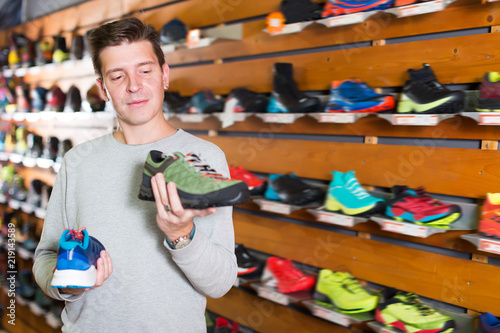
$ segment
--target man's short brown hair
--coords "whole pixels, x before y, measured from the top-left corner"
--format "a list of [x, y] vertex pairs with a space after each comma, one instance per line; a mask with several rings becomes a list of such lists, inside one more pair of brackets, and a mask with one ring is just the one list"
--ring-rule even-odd
[[130, 43], [144, 41], [148, 41], [150, 42], [157, 57], [160, 66], [162, 66], [165, 62], [164, 54], [159, 43], [159, 36], [155, 29], [149, 25], [144, 25], [138, 18], [128, 18], [108, 23], [93, 30], [88, 36], [88, 45], [96, 75], [100, 78], [102, 78], [102, 62], [100, 58], [101, 52], [107, 47], [120, 45], [126, 43]]

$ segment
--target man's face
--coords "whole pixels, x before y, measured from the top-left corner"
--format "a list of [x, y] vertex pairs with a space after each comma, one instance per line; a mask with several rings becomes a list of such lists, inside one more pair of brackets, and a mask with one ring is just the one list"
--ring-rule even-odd
[[102, 62], [103, 83], [98, 80], [98, 85], [107, 101], [111, 100], [118, 116], [122, 121], [123, 125], [141, 125], [155, 118], [160, 113], [163, 117], [162, 106], [164, 91], [168, 84], [168, 67], [165, 63], [162, 69], [159, 65], [158, 60], [149, 41], [143, 41], [108, 47], [99, 54]]

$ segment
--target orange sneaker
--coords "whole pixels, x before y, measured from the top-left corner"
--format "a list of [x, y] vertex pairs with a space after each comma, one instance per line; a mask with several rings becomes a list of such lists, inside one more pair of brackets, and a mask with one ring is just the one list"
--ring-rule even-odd
[[486, 199], [482, 209], [481, 219], [479, 222], [479, 232], [486, 236], [500, 237], [500, 193], [487, 193]]

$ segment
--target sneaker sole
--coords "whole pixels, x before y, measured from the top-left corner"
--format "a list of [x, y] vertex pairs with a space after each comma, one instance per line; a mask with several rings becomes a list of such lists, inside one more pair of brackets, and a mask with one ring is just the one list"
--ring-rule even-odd
[[[447, 97], [440, 100], [433, 102], [425, 104], [420, 104], [415, 102], [410, 99], [406, 99], [399, 102], [397, 109], [397, 113], [404, 114], [432, 114], [451, 113], [455, 113], [459, 112], [463, 109], [464, 105], [463, 101], [458, 101], [452, 97]], [[442, 103], [438, 102], [442, 101]]]
[[65, 270], [55, 270], [53, 278], [51, 282], [51, 288], [91, 288], [95, 285], [96, 279], [96, 268], [92, 265], [88, 270], [84, 271], [80, 270], [73, 270], [69, 269]]
[[394, 327], [404, 332], [419, 333], [431, 332], [434, 333], [450, 333], [454, 332], [454, 328], [450, 328], [440, 329], [439, 328], [433, 329], [420, 329], [416, 327], [409, 325], [405, 324], [404, 322], [400, 320], [396, 317], [389, 314], [383, 312], [376, 308], [375, 318], [377, 321], [389, 327]]
[[384, 212], [385, 208], [385, 203], [379, 201], [374, 204], [369, 206], [352, 209], [348, 208], [342, 204], [337, 200], [328, 196], [325, 205], [326, 210], [334, 212], [341, 211], [343, 214], [351, 216], [358, 216], [374, 214], [380, 213]]
[[[250, 192], [244, 183], [240, 186], [232, 186], [220, 191], [216, 191], [205, 194], [193, 194], [177, 189], [182, 204], [184, 208], [193, 209], [204, 209], [210, 207], [215, 207], [232, 206], [242, 204], [248, 202], [250, 198]], [[138, 196], [139, 199], [147, 201], [155, 201], [152, 189], [141, 184], [140, 188], [140, 192]], [[219, 201], [211, 200], [216, 197], [219, 197]], [[145, 183], [149, 180], [145, 179]], [[149, 181], [150, 183], [150, 176]]]
[[338, 306], [334, 301], [334, 300], [327, 295], [317, 291], [315, 291], [313, 295], [313, 297], [317, 303], [318, 302], [321, 306], [321, 303], [332, 306], [337, 310], [343, 313], [361, 313], [370, 311], [376, 308], [377, 305], [376, 302], [371, 306], [360, 307], [352, 309], [343, 308]]
[[[442, 218], [432, 221], [427, 222], [413, 221], [407, 220], [410, 222], [420, 225], [426, 226], [430, 226], [443, 229], [450, 229], [449, 224], [450, 224], [456, 221], [461, 217], [461, 213], [457, 212]], [[400, 221], [405, 221], [405, 219], [398, 217], [393, 217], [395, 220]]]

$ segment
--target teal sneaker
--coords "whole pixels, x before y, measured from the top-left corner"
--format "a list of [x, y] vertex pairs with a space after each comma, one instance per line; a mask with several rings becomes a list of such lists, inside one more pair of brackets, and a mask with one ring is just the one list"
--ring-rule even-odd
[[382, 296], [383, 300], [376, 310], [375, 319], [379, 322], [384, 324], [389, 327], [396, 327], [404, 332], [415, 333], [450, 333], [454, 331], [455, 327], [455, 323], [453, 319], [440, 313], [434, 309], [419, 300], [417, 295], [410, 293], [405, 293], [392, 288], [388, 288], [383, 291]]
[[347, 215], [366, 216], [384, 212], [386, 205], [384, 200], [379, 198], [374, 197], [367, 192], [359, 183], [355, 176], [355, 171], [349, 171], [345, 173], [336, 171], [332, 171], [333, 178], [330, 183], [324, 205], [326, 210], [333, 211], [340, 211]]
[[159, 151], [152, 150], [148, 155], [144, 168], [142, 182], [140, 188], [139, 199], [149, 201], [154, 201], [154, 196], [151, 185], [151, 177], [158, 173], [163, 173], [166, 182], [175, 182], [181, 202], [184, 208], [201, 209], [209, 207], [231, 206], [244, 203], [248, 201], [250, 197], [250, 192], [246, 183], [241, 181], [228, 179], [219, 174], [208, 165], [201, 160], [196, 154], [188, 154], [185, 156], [181, 153], [177, 152], [171, 155], [166, 155]]
[[349, 272], [336, 272], [326, 269], [322, 269], [319, 274], [314, 295], [314, 299], [319, 302], [331, 304], [341, 312], [346, 313], [358, 313], [367, 312], [373, 310], [377, 307], [378, 300], [378, 296], [368, 293]]

